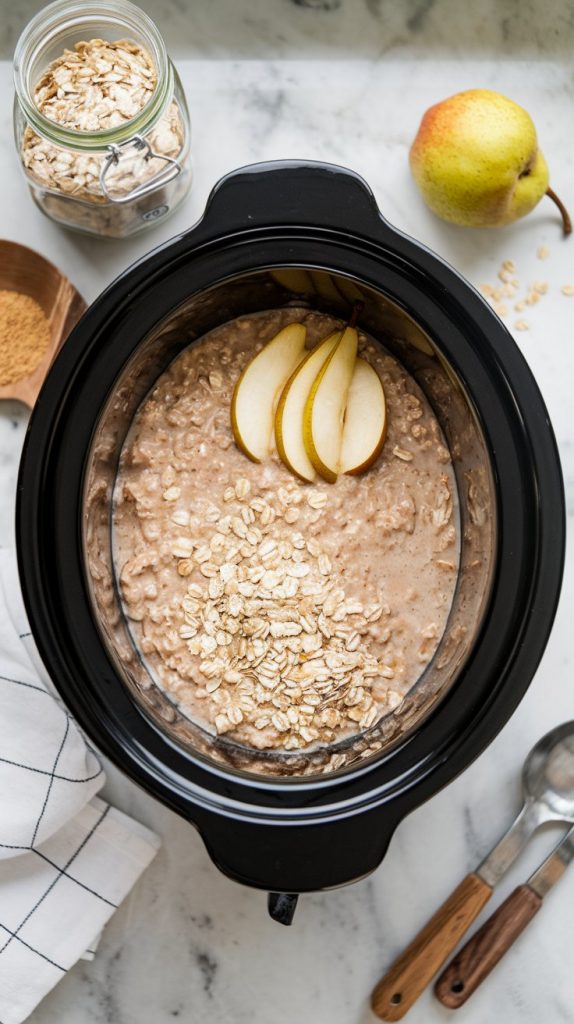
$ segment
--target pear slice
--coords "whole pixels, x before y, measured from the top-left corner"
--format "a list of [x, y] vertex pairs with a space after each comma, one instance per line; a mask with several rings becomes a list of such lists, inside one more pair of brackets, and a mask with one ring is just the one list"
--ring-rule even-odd
[[272, 444], [274, 409], [278, 394], [303, 355], [306, 337], [306, 328], [302, 324], [292, 323], [284, 328], [266, 344], [264, 348], [254, 357], [241, 374], [234, 388], [230, 411], [232, 432], [239, 448], [254, 462], [260, 462], [270, 454]]
[[380, 378], [372, 366], [362, 358], [357, 358], [348, 395], [342, 439], [339, 471], [351, 475], [358, 475], [371, 467], [380, 454], [386, 437], [387, 427], [387, 419], [385, 395]]
[[275, 437], [278, 454], [284, 463], [293, 473], [306, 482], [313, 482], [316, 478], [316, 471], [307, 454], [303, 440], [303, 421], [305, 405], [315, 378], [342, 335], [342, 331], [336, 331], [320, 342], [306, 354], [285, 385], [281, 394], [275, 416]]
[[288, 267], [271, 270], [271, 275], [281, 286], [295, 293], [312, 293], [314, 290], [313, 282], [309, 273], [304, 268], [291, 268]]
[[358, 301], [363, 301], [365, 297], [358, 286], [350, 279], [340, 276], [335, 279], [335, 284], [337, 289], [345, 300], [351, 305]]
[[344, 331], [340, 340], [326, 360], [315, 379], [305, 405], [303, 421], [303, 441], [310, 461], [319, 474], [328, 482], [334, 483], [337, 479], [346, 405], [357, 353], [358, 337], [356, 329], [349, 325]]
[[341, 297], [335, 286], [333, 279], [329, 273], [322, 271], [310, 270], [309, 274], [318, 295], [330, 302], [340, 305]]

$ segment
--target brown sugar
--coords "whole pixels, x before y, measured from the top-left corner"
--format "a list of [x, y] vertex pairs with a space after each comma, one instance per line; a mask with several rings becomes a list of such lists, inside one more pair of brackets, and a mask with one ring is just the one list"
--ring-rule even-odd
[[39, 304], [29, 296], [15, 291], [7, 290], [0, 290], [0, 385], [5, 385], [22, 379], [32, 373], [40, 363], [45, 354], [51, 339], [50, 323]]

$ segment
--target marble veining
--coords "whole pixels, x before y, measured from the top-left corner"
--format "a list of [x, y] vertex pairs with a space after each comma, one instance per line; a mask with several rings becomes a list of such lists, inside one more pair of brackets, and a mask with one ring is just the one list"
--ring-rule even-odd
[[[160, 26], [171, 53], [178, 58], [208, 57], [224, 61], [231, 55], [249, 59], [282, 57], [344, 59], [350, 56], [373, 58], [385, 53], [424, 59], [480, 54], [488, 60], [494, 51], [513, 60], [519, 53], [533, 57], [560, 52], [566, 56], [571, 52], [574, 33], [574, 9], [568, 0], [481, 0], [473, 5], [456, 0], [214, 0], [191, 3], [186, 0], [149, 0], [141, 4]], [[8, 0], [0, 0], [0, 58], [10, 58], [22, 27], [43, 5], [36, 0], [21, 0], [16, 6]]]
[[[149, 0], [148, 10], [161, 26], [181, 73], [192, 114], [195, 181], [191, 195], [171, 222], [128, 242], [102, 242], [62, 231], [42, 217], [27, 196], [11, 138], [11, 73], [9, 63], [0, 64], [0, 234], [37, 248], [68, 273], [89, 301], [134, 259], [195, 222], [216, 179], [234, 167], [256, 160], [290, 157], [330, 160], [351, 166], [366, 177], [387, 219], [435, 249], [474, 283], [494, 282], [502, 259], [515, 259], [521, 282], [548, 280], [549, 293], [525, 314], [531, 330], [515, 335], [539, 382], [554, 424], [563, 461], [570, 524], [574, 515], [574, 433], [572, 406], [574, 300], [560, 295], [560, 285], [574, 282], [574, 240], [563, 241], [555, 211], [549, 202], [511, 230], [469, 232], [438, 222], [424, 207], [407, 172], [407, 149], [427, 104], [467, 86], [486, 85], [510, 94], [532, 111], [551, 170], [553, 184], [574, 211], [574, 149], [565, 128], [571, 124], [574, 101], [571, 55], [574, 38], [574, 7], [566, 0], [548, 0], [544, 3], [486, 0], [471, 6], [450, 0], [242, 0], [187, 3], [182, 0]], [[574, 597], [574, 557], [569, 551], [562, 601], [547, 652], [526, 698], [499, 737], [463, 776], [400, 824], [382, 866], [369, 878], [341, 890], [302, 897], [292, 929], [281, 928], [267, 919], [265, 895], [234, 884], [214, 868], [196, 831], [110, 768], [106, 796], [163, 835], [163, 851], [108, 926], [94, 963], [79, 963], [30, 1018], [32, 1024], [282, 1024], [372, 1024], [367, 996], [379, 975], [466, 871], [472, 869], [504, 830], [520, 805], [519, 766], [533, 742], [556, 722], [574, 717], [571, 640]], [[571, 910], [574, 891], [574, 870], [564, 878], [522, 940], [460, 1014], [466, 1024], [570, 1024], [574, 1019], [574, 978], [571, 961]], [[7, 403], [0, 409], [0, 542], [11, 543], [17, 464], [27, 422], [24, 410]], [[555, 826], [538, 836], [501, 887], [498, 901], [526, 877], [557, 837]], [[0, 48], [8, 57], [19, 29], [38, 3], [24, 0], [16, 8], [0, 0]], [[450, 1016], [427, 993], [407, 1019], [414, 1024], [444, 1024]], [[548, 261], [537, 261], [536, 250], [543, 243], [551, 249]]]

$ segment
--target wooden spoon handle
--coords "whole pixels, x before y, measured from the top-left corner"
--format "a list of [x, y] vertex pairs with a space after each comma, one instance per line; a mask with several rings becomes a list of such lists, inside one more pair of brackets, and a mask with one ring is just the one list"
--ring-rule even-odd
[[371, 1003], [374, 1013], [385, 1021], [401, 1020], [448, 958], [471, 924], [476, 918], [492, 894], [492, 888], [477, 875], [472, 872], [464, 879], [392, 966], [373, 991]]
[[461, 1007], [488, 975], [521, 933], [540, 908], [542, 900], [527, 884], [517, 887], [476, 933], [470, 939], [447, 967], [436, 983], [435, 994], [442, 1004], [452, 1009]]

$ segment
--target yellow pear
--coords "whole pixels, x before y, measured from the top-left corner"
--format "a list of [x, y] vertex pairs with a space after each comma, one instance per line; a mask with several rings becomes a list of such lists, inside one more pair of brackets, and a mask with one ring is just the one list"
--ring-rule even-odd
[[557, 204], [562, 215], [564, 234], [572, 232], [570, 218], [562, 203], [549, 186], [548, 167], [538, 144], [535, 126], [528, 112], [507, 97], [488, 89], [474, 89], [456, 94], [429, 108], [424, 115], [410, 151], [410, 164], [414, 178], [428, 206], [442, 219], [462, 226], [491, 227], [506, 225], [531, 212], [546, 193]]

